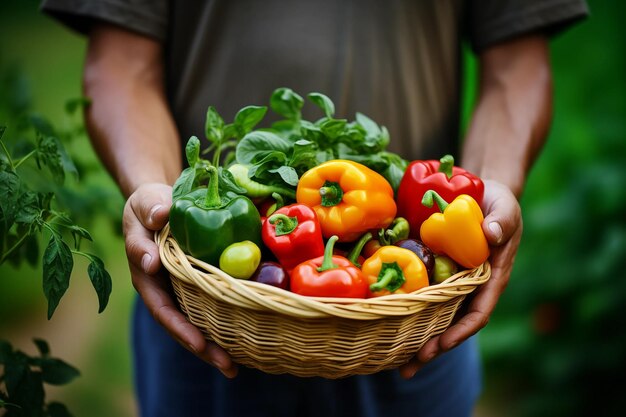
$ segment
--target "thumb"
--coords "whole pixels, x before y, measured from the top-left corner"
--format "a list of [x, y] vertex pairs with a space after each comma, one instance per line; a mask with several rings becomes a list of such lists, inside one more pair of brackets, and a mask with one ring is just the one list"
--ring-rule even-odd
[[170, 186], [163, 184], [156, 184], [145, 184], [139, 187], [131, 196], [128, 202], [132, 210], [146, 229], [151, 230], [160, 230], [167, 222], [172, 201], [171, 195], [172, 191]]
[[518, 201], [510, 189], [501, 183], [491, 180], [485, 180], [485, 194], [483, 200], [483, 210], [485, 216], [482, 227], [489, 244], [493, 246], [497, 246], [501, 245], [509, 240], [520, 226], [522, 221], [521, 214], [521, 210]]

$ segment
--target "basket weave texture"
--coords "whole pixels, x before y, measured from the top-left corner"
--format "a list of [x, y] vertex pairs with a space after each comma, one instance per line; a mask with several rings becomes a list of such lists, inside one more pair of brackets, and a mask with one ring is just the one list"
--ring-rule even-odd
[[287, 373], [303, 377], [341, 378], [352, 375], [373, 373], [397, 367], [407, 362], [428, 339], [442, 332], [449, 326], [464, 297], [490, 278], [491, 270], [488, 262], [475, 269], [460, 272], [440, 284], [427, 287], [410, 294], [395, 294], [369, 299], [358, 299], [306, 297], [265, 284], [233, 278], [216, 267], [184, 254], [170, 233], [168, 225], [155, 235], [163, 264], [170, 273], [173, 287], [181, 309], [191, 323], [200, 328], [207, 338], [215, 342], [229, 353], [235, 362], [273, 374]]

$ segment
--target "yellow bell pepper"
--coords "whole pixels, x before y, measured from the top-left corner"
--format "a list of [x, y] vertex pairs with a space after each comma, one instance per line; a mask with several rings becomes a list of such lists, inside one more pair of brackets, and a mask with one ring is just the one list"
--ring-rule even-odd
[[346, 160], [331, 160], [309, 170], [302, 175], [297, 186], [296, 195], [297, 202], [309, 206], [316, 212], [324, 237], [328, 238], [336, 234], [341, 242], [350, 242], [357, 239], [368, 230], [385, 228], [394, 220], [397, 208], [394, 199], [394, 193], [391, 186], [382, 175], [359, 163]]
[[430, 190], [424, 194], [422, 202], [426, 207], [432, 207], [434, 199], [442, 212], [433, 214], [420, 226], [420, 236], [422, 241], [436, 253], [446, 255], [465, 268], [476, 268], [485, 262], [490, 254], [488, 244], [481, 225], [484, 218], [478, 203], [471, 197], [465, 194], [459, 195], [449, 204], [434, 191]]
[[403, 294], [412, 292], [429, 285], [428, 275], [426, 267], [419, 257], [413, 251], [395, 246], [383, 246], [365, 261], [362, 266], [362, 270], [369, 282], [369, 297], [375, 297], [385, 295], [392, 293], [397, 294]]

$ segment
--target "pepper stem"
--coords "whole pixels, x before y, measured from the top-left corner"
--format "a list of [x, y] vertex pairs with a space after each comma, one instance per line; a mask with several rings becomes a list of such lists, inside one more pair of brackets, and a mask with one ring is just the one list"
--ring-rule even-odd
[[271, 196], [275, 201], [276, 202], [272, 205], [273, 211], [275, 211], [283, 207], [284, 207], [285, 203], [283, 198], [282, 195], [276, 192], [272, 192]]
[[377, 282], [370, 285], [370, 291], [375, 292], [380, 291], [386, 288], [394, 279], [398, 277], [398, 273], [395, 269], [391, 268], [387, 268], [382, 276]]
[[322, 272], [328, 270], [338, 268], [338, 265], [333, 263], [332, 259], [334, 246], [336, 241], [338, 240], [338, 236], [334, 235], [329, 238], [325, 247], [324, 257], [322, 265], [317, 269], [318, 272]]
[[338, 205], [342, 201], [343, 197], [343, 191], [339, 183], [329, 181], [325, 181], [324, 186], [320, 187], [319, 191], [321, 198], [321, 205], [325, 207], [330, 207]]
[[454, 162], [454, 158], [453, 156], [448, 154], [444, 156], [440, 159], [440, 163], [439, 167], [438, 172], [442, 172], [446, 175], [448, 179], [452, 177], [453, 173]]
[[368, 232], [362, 236], [348, 255], [348, 260], [354, 265], [359, 268], [362, 266], [358, 262], [358, 258], [362, 251], [366, 243], [370, 241], [373, 237], [372, 233]]
[[298, 225], [298, 221], [297, 217], [290, 217], [280, 213], [277, 213], [270, 216], [268, 220], [270, 224], [275, 225], [275, 235], [278, 236], [286, 235], [291, 233], [295, 230]]
[[410, 226], [407, 220], [401, 217], [398, 217], [393, 220], [388, 229], [380, 229], [378, 233], [378, 239], [380, 244], [384, 246], [392, 245], [400, 240], [407, 239], [409, 235], [409, 230]]
[[436, 202], [441, 212], [442, 212], [447, 208], [448, 204], [438, 193], [433, 190], [429, 190], [425, 192], [422, 201], [422, 205], [427, 206], [425, 207], [431, 208], [435, 202]]
[[209, 166], [205, 168], [207, 170], [209, 177], [209, 182], [207, 187], [207, 191], [205, 201], [205, 206], [209, 208], [213, 207], [217, 207], [221, 205], [221, 199], [219, 193], [219, 189], [218, 185], [219, 181], [218, 176], [218, 169], [214, 166]]

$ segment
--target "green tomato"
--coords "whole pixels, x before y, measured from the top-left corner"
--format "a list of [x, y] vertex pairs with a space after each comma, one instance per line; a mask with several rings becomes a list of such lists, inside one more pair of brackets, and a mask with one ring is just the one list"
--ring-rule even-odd
[[435, 258], [433, 274], [433, 280], [435, 284], [441, 283], [450, 277], [458, 272], [458, 268], [455, 262], [450, 258], [446, 256], [440, 255], [436, 255]]
[[220, 269], [233, 277], [241, 279], [247, 279], [251, 277], [256, 270], [261, 260], [261, 252], [258, 246], [252, 242], [248, 240], [240, 242], [234, 243], [228, 246], [222, 253], [219, 260], [219, 265]]

